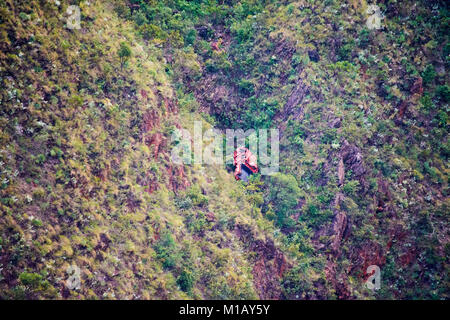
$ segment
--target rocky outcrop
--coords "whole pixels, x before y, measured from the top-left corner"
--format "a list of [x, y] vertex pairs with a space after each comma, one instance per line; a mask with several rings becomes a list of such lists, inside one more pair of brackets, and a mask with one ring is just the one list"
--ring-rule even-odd
[[260, 299], [280, 299], [282, 293], [280, 281], [283, 275], [290, 266], [281, 250], [276, 247], [272, 239], [267, 239], [263, 240], [259, 239], [255, 239], [255, 235], [249, 225], [239, 224], [236, 228], [235, 232], [243, 243], [247, 246], [247, 250], [256, 254], [252, 272], [254, 279], [254, 285]]
[[344, 140], [341, 150], [341, 155], [346, 170], [351, 170], [355, 178], [359, 181], [361, 186], [365, 189], [367, 188], [367, 183], [365, 178], [366, 170], [363, 160], [363, 157], [360, 149], [356, 146]]
[[146, 139], [146, 145], [153, 148], [153, 156], [156, 160], [158, 156], [162, 147], [165, 145], [165, 140], [161, 133], [157, 132], [158, 133], [153, 134]]
[[331, 237], [332, 241], [331, 242], [331, 247], [332, 251], [336, 253], [339, 251], [341, 242], [342, 239], [347, 226], [347, 217], [345, 213], [340, 211], [334, 216], [334, 217], [331, 229], [332, 236]]
[[179, 165], [175, 165], [173, 166], [169, 166], [167, 169], [169, 180], [169, 188], [174, 191], [181, 189], [183, 190], [187, 188], [190, 184], [188, 180], [184, 170], [184, 166]]
[[339, 185], [342, 186], [344, 182], [345, 173], [345, 169], [344, 164], [342, 156], [339, 161], [338, 168], [338, 173]]
[[284, 118], [287, 119], [292, 114], [294, 119], [302, 119], [303, 109], [304, 108], [298, 107], [304, 98], [309, 92], [309, 88], [304, 82], [302, 78], [300, 78], [297, 83], [295, 88], [291, 93], [283, 109]]
[[160, 124], [158, 123], [160, 123], [158, 114], [156, 110], [153, 109], [148, 111], [144, 114], [143, 120], [143, 124], [142, 129], [144, 133], [146, 133], [150, 131], [154, 128]]
[[336, 261], [333, 259], [329, 259], [326, 264], [324, 270], [327, 281], [331, 284], [335, 291], [336, 295], [338, 299], [349, 299], [351, 295], [350, 287], [344, 275], [339, 275], [336, 269]]
[[[334, 202], [334, 215], [331, 223], [325, 225], [316, 232], [312, 240], [314, 247], [318, 250], [322, 250], [327, 257], [327, 263], [324, 270], [326, 279], [334, 289], [338, 298], [341, 299], [348, 299], [350, 296], [350, 291], [348, 282], [344, 274], [338, 274], [336, 270], [337, 260], [341, 254], [341, 246], [343, 239], [347, 236], [350, 224], [348, 220], [347, 214], [339, 209], [340, 203], [345, 196], [341, 193], [337, 193]], [[327, 241], [323, 242], [324, 237]]]

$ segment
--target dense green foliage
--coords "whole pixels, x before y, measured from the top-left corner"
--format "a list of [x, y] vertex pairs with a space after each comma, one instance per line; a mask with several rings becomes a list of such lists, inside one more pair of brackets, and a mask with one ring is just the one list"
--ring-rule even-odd
[[[177, 298], [222, 299], [282, 298], [291, 299], [349, 299], [354, 298], [449, 299], [448, 193], [449, 121], [449, 15], [447, 1], [380, 1], [382, 29], [369, 29], [366, 1], [308, 0], [295, 1], [141, 0], [89, 1], [0, 1], [0, 6], [0, 298], [7, 299], [172, 299]], [[248, 184], [236, 182], [226, 166], [174, 165], [170, 160], [170, 135], [178, 126], [192, 130], [194, 121], [202, 121], [205, 128], [280, 128], [280, 172], [272, 176], [253, 175]], [[379, 265], [382, 273], [382, 290], [373, 292], [364, 287], [368, 265]], [[71, 3], [81, 8], [81, 30], [66, 28], [66, 10]], [[69, 289], [67, 269], [74, 264], [82, 270], [81, 288]]]

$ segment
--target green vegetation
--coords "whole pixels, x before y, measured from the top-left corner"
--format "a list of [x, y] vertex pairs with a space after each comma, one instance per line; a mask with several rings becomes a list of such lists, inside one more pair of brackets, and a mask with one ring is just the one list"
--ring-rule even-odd
[[[48, 1], [7, 1], [0, 2], [0, 293], [0, 299], [390, 299], [448, 299], [449, 249], [448, 236], [449, 78], [449, 13], [446, 1], [419, 2], [389, 0], [377, 3], [384, 14], [381, 30], [367, 27], [367, 1], [284, 1], [150, 0], [76, 1], [81, 11], [81, 29], [69, 29], [64, 25], [68, 3]], [[229, 167], [218, 165], [176, 165], [170, 161], [171, 134], [177, 128], [193, 129], [193, 121], [202, 121], [205, 128], [280, 129], [280, 172], [271, 176], [253, 175], [248, 184], [235, 181]], [[368, 265], [379, 265], [382, 272], [382, 290], [371, 292], [364, 285]], [[74, 264], [81, 269], [81, 288], [69, 289], [68, 268]]]
[[295, 179], [292, 175], [286, 175], [281, 173], [277, 173], [269, 178], [267, 184], [268, 196], [266, 200], [267, 202], [272, 204], [277, 215], [277, 221], [280, 226], [291, 224], [293, 222], [289, 220], [289, 216], [293, 214], [299, 198], [303, 194], [299, 188]]
[[128, 61], [131, 55], [131, 49], [125, 42], [121, 42], [118, 54], [120, 58], [121, 67], [123, 67], [124, 63]]

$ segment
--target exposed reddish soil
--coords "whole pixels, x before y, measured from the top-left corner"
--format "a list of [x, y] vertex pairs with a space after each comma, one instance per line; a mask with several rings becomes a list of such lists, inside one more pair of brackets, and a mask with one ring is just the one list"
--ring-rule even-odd
[[280, 281], [284, 274], [290, 267], [290, 266], [281, 250], [276, 247], [272, 239], [268, 239], [264, 240], [256, 239], [251, 227], [247, 225], [239, 224], [235, 230], [241, 241], [248, 246], [248, 250], [256, 253], [255, 261], [252, 272], [254, 279], [254, 284], [258, 294], [261, 299], [280, 299], [282, 293]]

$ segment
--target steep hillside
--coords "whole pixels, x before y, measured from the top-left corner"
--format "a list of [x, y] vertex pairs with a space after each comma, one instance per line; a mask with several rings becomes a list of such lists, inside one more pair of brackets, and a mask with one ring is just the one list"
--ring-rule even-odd
[[[185, 168], [171, 164], [169, 157], [170, 133], [180, 122], [178, 99], [166, 70], [166, 62], [161, 49], [145, 43], [135, 35], [132, 23], [119, 19], [110, 6], [100, 3], [82, 3], [83, 27], [80, 31], [64, 29], [56, 17], [66, 9], [43, 1], [19, 4], [11, 1], [2, 6], [2, 84], [1, 137], [2, 141], [1, 240], [1, 297], [6, 298], [184, 298], [189, 296], [200, 298], [254, 298], [266, 294], [258, 290], [257, 277], [271, 276], [263, 269], [254, 280], [250, 262], [263, 255], [254, 248], [256, 242], [277, 253], [272, 240], [261, 232], [272, 227], [259, 215], [254, 214], [242, 187], [222, 167]], [[71, 291], [66, 286], [69, 265], [77, 265], [83, 274], [80, 289]], [[132, 54], [121, 66], [120, 47], [129, 48]]]
[[[449, 21], [448, 4], [444, 1], [379, 1], [381, 27], [373, 28], [366, 21], [373, 13], [365, 1], [220, 1], [150, 0], [80, 1], [0, 1], [0, 242], [0, 298], [5, 299], [376, 299], [449, 299], [448, 182]], [[280, 172], [272, 176], [256, 175], [246, 184], [236, 181], [228, 165], [175, 165], [171, 160], [172, 134], [177, 127], [193, 131], [194, 121], [201, 121], [206, 128], [280, 128]], [[381, 289], [373, 292], [365, 287], [367, 266], [378, 265], [381, 271]], [[68, 28], [68, 5], [80, 7], [80, 29]], [[80, 269], [80, 285], [71, 287], [73, 265]]]

